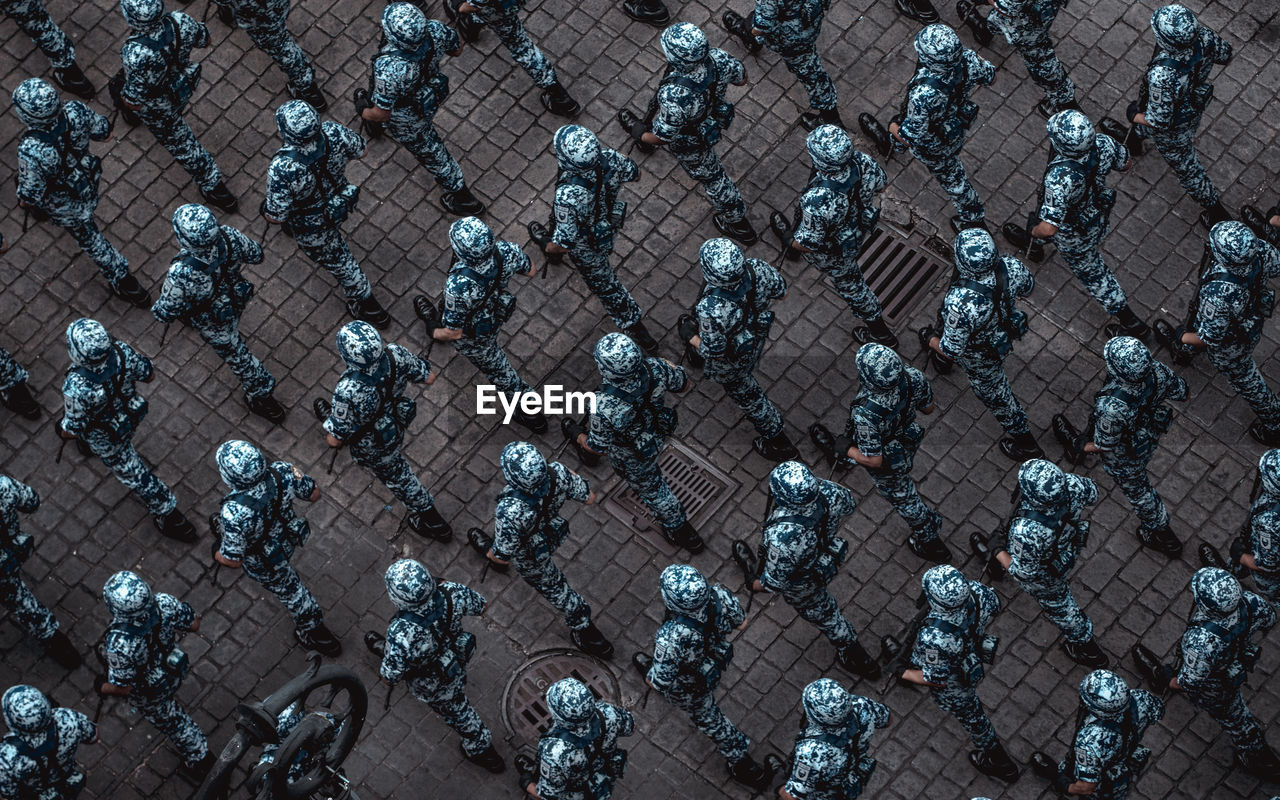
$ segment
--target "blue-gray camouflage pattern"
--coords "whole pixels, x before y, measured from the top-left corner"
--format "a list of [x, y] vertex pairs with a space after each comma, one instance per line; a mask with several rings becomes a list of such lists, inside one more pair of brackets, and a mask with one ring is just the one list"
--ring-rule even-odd
[[[311, 710], [304, 715], [301, 704], [296, 701], [284, 709], [277, 718], [276, 729], [277, 738], [280, 743], [285, 742], [289, 736], [306, 717], [317, 715], [325, 719], [331, 727], [334, 737], [341, 730], [342, 725], [334, 715], [328, 712]], [[289, 775], [296, 779], [302, 776], [309, 760], [315, 755], [303, 747], [289, 766]], [[258, 761], [258, 765], [273, 764], [280, 745], [272, 742], [266, 742], [263, 747], [262, 753]], [[260, 786], [264, 788], [269, 784], [269, 777], [264, 775]]]
[[589, 498], [590, 488], [587, 482], [559, 462], [551, 462], [547, 467], [553, 475], [553, 492], [540, 500], [508, 484], [499, 495], [495, 510], [493, 552], [496, 557], [511, 562], [523, 579], [559, 611], [569, 629], [580, 630], [590, 625], [591, 613], [589, 605], [570, 585], [551, 557], [569, 534], [569, 525], [559, 512], [568, 498], [583, 503]]
[[816, 44], [829, 0], [757, 0], [753, 16], [747, 19], [748, 24], [763, 32], [755, 39], [782, 57], [784, 63], [802, 84], [807, 92], [810, 107], [819, 110], [835, 110], [838, 100], [836, 89], [817, 52]]
[[[0, 741], [0, 796], [37, 800], [73, 800], [83, 789], [86, 775], [75, 759], [80, 743], [92, 743], [98, 739], [97, 726], [85, 715], [70, 708], [53, 708], [52, 713], [52, 725], [56, 730], [54, 737], [56, 747], [49, 761], [36, 761], [22, 751], [30, 752], [46, 743], [47, 730], [32, 734], [12, 731]], [[19, 740], [26, 746], [20, 750], [18, 744]]]
[[1021, 57], [1033, 82], [1042, 89], [1050, 102], [1058, 108], [1075, 102], [1075, 87], [1055, 52], [1050, 29], [1060, 9], [1065, 6], [1067, 0], [1031, 0], [1016, 11], [1005, 11], [996, 6], [986, 18], [989, 26], [1003, 34], [1008, 42]]
[[[152, 363], [126, 343], [113, 339], [113, 346], [104, 368], [95, 371], [80, 367], [70, 367], [63, 384], [64, 415], [61, 425], [62, 429], [82, 440], [103, 462], [125, 486], [137, 493], [152, 516], [164, 516], [176, 508], [177, 500], [169, 488], [146, 465], [132, 444], [132, 437], [147, 411], [147, 402], [137, 394], [135, 382], [147, 380], [153, 373]], [[116, 371], [123, 371], [118, 396], [113, 389]]]
[[871, 740], [875, 732], [888, 726], [890, 719], [890, 708], [880, 703], [859, 695], [852, 695], [853, 713], [857, 718], [859, 733], [854, 736], [833, 736], [831, 731], [809, 721], [796, 740], [789, 777], [783, 788], [798, 800], [854, 800], [862, 795], [878, 762], [868, 754]]
[[533, 42], [518, 15], [519, 8], [509, 8], [505, 0], [471, 0], [478, 10], [472, 14], [476, 21], [489, 27], [508, 51], [514, 61], [526, 71], [538, 87], [547, 88], [558, 82], [557, 74], [547, 57]]
[[20, 569], [32, 546], [30, 537], [21, 530], [19, 514], [31, 514], [38, 508], [40, 501], [38, 493], [31, 487], [6, 475], [0, 475], [0, 604], [8, 610], [14, 622], [33, 638], [39, 641], [47, 641], [59, 628], [58, 622], [50, 610], [37, 599], [23, 580]]
[[1150, 757], [1150, 750], [1137, 743], [1148, 728], [1164, 717], [1165, 702], [1150, 692], [1140, 689], [1130, 689], [1131, 705], [1123, 714], [1131, 716], [1127, 723], [1131, 725], [1132, 753], [1126, 753], [1125, 733], [1122, 728], [1126, 721], [1099, 717], [1086, 710], [1073, 741], [1074, 759], [1061, 761], [1058, 765], [1059, 776], [1057, 784], [1061, 792], [1071, 782], [1080, 781], [1098, 784], [1097, 788], [1088, 796], [1092, 800], [1125, 800], [1138, 776], [1132, 769], [1131, 760], [1136, 757], [1140, 762]]
[[618, 747], [618, 738], [632, 735], [635, 726], [634, 717], [631, 712], [598, 699], [595, 703], [596, 716], [587, 735], [603, 737], [598, 743], [593, 740], [591, 746], [600, 757], [593, 759], [590, 752], [550, 732], [543, 734], [538, 745], [539, 771], [537, 787], [538, 795], [545, 800], [608, 800], [612, 795], [613, 782], [622, 775], [605, 771], [605, 766], [619, 756], [625, 763], [625, 752]]
[[[495, 243], [495, 252], [500, 254], [500, 268], [490, 277], [493, 264], [479, 266], [486, 270], [483, 274], [460, 260], [453, 263], [445, 283], [443, 327], [462, 331], [462, 338], [453, 342], [455, 350], [473, 363], [495, 387], [508, 395], [533, 391], [531, 386], [520, 377], [497, 339], [515, 304], [515, 296], [506, 290], [511, 277], [516, 274], [528, 275], [533, 269], [531, 261], [518, 245], [510, 241], [500, 240]], [[490, 281], [497, 281], [496, 287], [488, 291]]]
[[314, 83], [315, 71], [310, 60], [287, 29], [286, 24], [291, 8], [290, 0], [223, 0], [219, 3], [230, 10], [237, 25], [245, 31], [254, 44], [271, 58], [286, 75], [289, 88], [296, 92], [306, 89]]
[[29, 372], [17, 362], [9, 351], [0, 346], [0, 391], [6, 391], [19, 384], [27, 382], [29, 378]]
[[1259, 593], [1275, 603], [1280, 603], [1280, 495], [1273, 494], [1263, 487], [1251, 509], [1246, 551], [1252, 554], [1258, 569], [1252, 572], [1254, 584]]
[[75, 60], [75, 51], [74, 44], [52, 19], [41, 0], [2, 0], [0, 7], [30, 37], [49, 60], [52, 66], [57, 69], [64, 69], [71, 66]]

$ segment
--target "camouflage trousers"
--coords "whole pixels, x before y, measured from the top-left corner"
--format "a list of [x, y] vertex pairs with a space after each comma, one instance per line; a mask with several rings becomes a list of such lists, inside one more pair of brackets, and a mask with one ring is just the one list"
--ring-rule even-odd
[[1019, 581], [1022, 589], [1038, 603], [1050, 621], [1060, 629], [1065, 639], [1073, 644], [1083, 644], [1093, 637], [1093, 627], [1090, 619], [1084, 613], [1074, 598], [1067, 580], [1062, 578], [1047, 578], [1042, 581]]
[[192, 177], [199, 189], [206, 192], [214, 189], [223, 178], [212, 154], [203, 147], [185, 120], [180, 110], [169, 107], [145, 106], [134, 112], [157, 140]]
[[36, 44], [49, 60], [53, 68], [64, 69], [71, 66], [75, 59], [74, 45], [64, 32], [57, 26], [40, 0], [4, 0], [0, 6]]
[[[1112, 777], [1115, 768], [1108, 768], [1107, 775], [1088, 796], [1088, 800], [1126, 800], [1136, 776], [1126, 768], [1118, 777]], [[1058, 764], [1058, 777], [1054, 785], [1058, 792], [1062, 795], [1067, 795], [1066, 788], [1075, 781], [1075, 777], [1067, 762], [1063, 761]]]
[[442, 190], [446, 192], [455, 192], [460, 190], [466, 185], [460, 165], [448, 151], [432, 120], [428, 118], [421, 127], [405, 131], [387, 128], [388, 135], [403, 145], [431, 174]]
[[0, 391], [6, 391], [21, 383], [26, 382], [29, 378], [29, 374], [26, 369], [21, 366], [6, 349], [0, 347]]
[[310, 60], [286, 27], [288, 10], [279, 18], [263, 15], [252, 7], [252, 3], [242, 2], [232, 11], [236, 24], [243, 29], [256, 46], [276, 62], [286, 76], [289, 88], [295, 91], [306, 89], [315, 82], [315, 71]]
[[615, 325], [621, 329], [629, 328], [641, 321], [642, 311], [627, 288], [619, 280], [616, 271], [610, 264], [612, 249], [612, 244], [607, 248], [593, 248], [585, 246], [573, 249], [571, 257], [575, 268], [591, 291], [600, 301]]
[[869, 323], [881, 318], [882, 314], [882, 307], [878, 298], [865, 280], [858, 262], [859, 253], [842, 256], [830, 256], [819, 253], [804, 253], [807, 262], [828, 277], [832, 282], [837, 293], [847, 304], [855, 316]]
[[928, 154], [913, 150], [916, 156], [938, 182], [941, 187], [949, 196], [959, 218], [963, 222], [975, 222], [985, 219], [985, 208], [969, 178], [959, 156], [959, 151], [948, 155], [932, 153]]
[[1141, 530], [1149, 532], [1168, 526], [1169, 518], [1167, 510], [1159, 495], [1150, 484], [1147, 467], [1150, 458], [1130, 457], [1115, 450], [1102, 452], [1102, 463], [1105, 471], [1112, 478], [1131, 504], [1139, 518]]
[[90, 448], [115, 475], [121, 483], [136, 493], [146, 506], [150, 515], [157, 517], [166, 515], [176, 508], [177, 500], [169, 488], [151, 470], [141, 458], [130, 441], [109, 443], [105, 446], [95, 437], [86, 441]]
[[1192, 123], [1164, 130], [1149, 128], [1151, 138], [1157, 149], [1172, 169], [1182, 187], [1192, 199], [1203, 207], [1208, 208], [1220, 202], [1220, 196], [1199, 158], [1195, 148], [1195, 135], [1201, 119], [1198, 114]]
[[[816, 38], [805, 47], [797, 49], [793, 47], [782, 48], [772, 46], [763, 36], [756, 39], [781, 56], [785, 65], [806, 90], [810, 107], [819, 110], [831, 110], [837, 107], [838, 98], [836, 89], [816, 50]], [[786, 53], [780, 52], [785, 49]]]
[[1264, 427], [1271, 431], [1280, 431], [1280, 399], [1268, 386], [1265, 377], [1261, 374], [1253, 354], [1253, 346], [1241, 345], [1211, 346], [1207, 348], [1208, 357], [1215, 367], [1228, 381], [1232, 387], [1250, 406]]
[[113, 288], [128, 274], [128, 261], [104, 236], [91, 215], [86, 219], [61, 221], [55, 216], [52, 221], [69, 232], [83, 251], [97, 266], [100, 273]]
[[750, 739], [730, 721], [715, 701], [713, 691], [709, 690], [692, 696], [684, 694], [663, 695], [666, 700], [689, 715], [691, 721], [702, 733], [714, 742], [721, 756], [731, 763], [736, 762], [747, 756], [750, 743]]
[[506, 48], [512, 57], [530, 76], [536, 85], [541, 88], [549, 87], [558, 81], [556, 72], [545, 55], [534, 43], [528, 34], [517, 14], [513, 12], [485, 22], [488, 27], [492, 29], [499, 40]]
[[1254, 571], [1252, 573], [1254, 585], [1257, 592], [1265, 597], [1274, 604], [1280, 604], [1280, 579], [1266, 575], [1260, 572]]
[[917, 543], [923, 543], [937, 539], [941, 521], [940, 515], [925, 505], [910, 474], [876, 470], [868, 470], [881, 497], [888, 501], [903, 520], [910, 526]]
[[1205, 712], [1218, 722], [1231, 739], [1234, 748], [1241, 753], [1252, 753], [1266, 748], [1264, 733], [1257, 720], [1248, 708], [1239, 690], [1224, 686], [1216, 689], [1197, 689], [1185, 688], [1185, 692], [1189, 700], [1199, 709]]
[[948, 688], [946, 689], [931, 689], [931, 695], [939, 708], [951, 714], [966, 731], [975, 747], [979, 750], [985, 752], [998, 745], [998, 738], [977, 694], [976, 688]]
[[522, 579], [539, 593], [555, 608], [561, 613], [566, 625], [572, 630], [580, 630], [585, 628], [591, 623], [591, 609], [587, 602], [575, 591], [569, 585], [564, 575], [551, 558], [546, 558], [529, 564], [518, 560], [515, 565]]
[[746, 207], [737, 186], [727, 175], [713, 145], [704, 143], [695, 149], [689, 150], [682, 148], [671, 153], [691, 179], [700, 182], [716, 213], [724, 223], [737, 223], [746, 218]]
[[163, 734], [179, 749], [186, 764], [191, 767], [209, 752], [206, 736], [201, 729], [180, 704], [171, 695], [162, 699], [150, 700], [137, 704], [131, 704], [136, 711], [159, 730]]
[[255, 580], [266, 590], [270, 592], [283, 604], [293, 617], [296, 629], [300, 632], [311, 631], [323, 624], [323, 611], [294, 568], [287, 560], [277, 564], [273, 564], [265, 560], [250, 557], [244, 560], [243, 567], [245, 573]]
[[275, 380], [259, 359], [253, 355], [239, 333], [239, 317], [223, 323], [218, 323], [208, 319], [191, 322], [192, 326], [200, 336], [228, 366], [240, 381], [245, 394], [252, 398], [270, 395], [275, 387]]
[[1004, 359], [989, 350], [975, 353], [970, 351], [956, 361], [969, 379], [975, 396], [984, 404], [1008, 435], [1013, 436], [1030, 433], [1030, 429], [1026, 412], [1013, 392], [1004, 364]]
[[627, 453], [610, 453], [611, 465], [619, 476], [623, 478], [646, 506], [665, 530], [671, 531], [683, 525], [687, 520], [683, 507], [672, 491], [659, 466], [657, 457], [646, 459]]
[[1081, 231], [1060, 229], [1052, 240], [1069, 269], [1106, 312], [1113, 315], [1127, 305], [1127, 296], [1115, 275], [1104, 262], [1099, 250], [1100, 243], [1109, 229], [1109, 221], [1104, 219], [1091, 228]]
[[510, 362], [503, 348], [498, 343], [496, 333], [477, 337], [459, 339], [453, 342], [455, 351], [473, 363], [499, 391], [510, 394], [534, 391], [519, 375]]
[[352, 302], [365, 299], [371, 296], [372, 288], [338, 226], [331, 226], [314, 233], [298, 234], [294, 237], [299, 249], [314, 262], [330, 272], [342, 287], [346, 300]]
[[1075, 86], [1068, 76], [1064, 67], [1056, 55], [1047, 27], [1037, 36], [1017, 41], [1013, 46], [1020, 56], [1033, 82], [1044, 91], [1045, 95], [1052, 104], [1059, 107], [1075, 102]]
[[411, 513], [420, 513], [428, 510], [434, 506], [434, 498], [417, 477], [411, 466], [404, 457], [401, 449], [398, 445], [395, 449], [381, 453], [366, 453], [353, 451], [353, 457], [356, 463], [372, 472]]
[[770, 438], [782, 432], [784, 428], [784, 423], [778, 408], [770, 401], [761, 385], [753, 373], [751, 368], [730, 376], [720, 376], [704, 372], [705, 376], [721, 384], [727, 394], [751, 422], [758, 434], [766, 438]]
[[467, 677], [464, 673], [452, 682], [431, 690], [426, 687], [434, 686], [433, 682], [421, 679], [410, 679], [409, 687], [414, 696], [434, 710], [446, 724], [461, 736], [463, 748], [468, 755], [477, 755], [490, 747], [492, 740], [491, 733], [467, 698], [465, 691]]
[[855, 628], [841, 612], [836, 601], [825, 586], [811, 585], [785, 589], [779, 592], [785, 601], [804, 619], [817, 627], [831, 642], [838, 649], [843, 649], [857, 643], [858, 637]]
[[10, 572], [0, 574], [0, 604], [9, 610], [14, 622], [33, 638], [40, 641], [46, 641], [58, 630], [59, 624], [51, 611], [38, 600], [26, 585], [17, 569]]

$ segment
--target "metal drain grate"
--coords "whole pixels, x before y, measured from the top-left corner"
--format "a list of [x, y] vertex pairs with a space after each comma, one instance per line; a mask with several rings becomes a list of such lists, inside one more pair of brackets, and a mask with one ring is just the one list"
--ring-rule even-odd
[[864, 247], [860, 261], [864, 277], [883, 305], [883, 316], [891, 328], [910, 320], [910, 316], [928, 296], [939, 276], [950, 271], [951, 266], [929, 251], [923, 238], [915, 234], [908, 235], [882, 224], [876, 227]]
[[[706, 460], [678, 442], [670, 442], [659, 457], [659, 464], [676, 497], [681, 501], [691, 525], [697, 528], [707, 521], [733, 494], [739, 484]], [[658, 528], [651, 513], [625, 481], [619, 480], [609, 493], [604, 506], [609, 513], [632, 529], [638, 531]]]
[[578, 651], [565, 649], [538, 652], [516, 671], [505, 687], [502, 702], [504, 724], [511, 736], [518, 737], [526, 743], [536, 745], [539, 736], [551, 727], [551, 720], [544, 698], [547, 687], [562, 679], [572, 677], [586, 684], [599, 699], [616, 703], [620, 694], [617, 678], [605, 665]]

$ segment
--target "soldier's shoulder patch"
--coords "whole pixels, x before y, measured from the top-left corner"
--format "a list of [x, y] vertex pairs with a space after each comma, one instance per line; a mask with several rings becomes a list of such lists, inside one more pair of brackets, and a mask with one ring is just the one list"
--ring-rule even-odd
[[933, 665], [941, 665], [943, 662], [942, 653], [940, 649], [935, 647], [924, 648], [924, 656], [926, 664]]
[[567, 223], [572, 221], [574, 216], [574, 209], [567, 203], [556, 202], [553, 207], [556, 221], [562, 223]]
[[816, 767], [803, 760], [797, 760], [794, 771], [794, 779], [800, 783], [807, 784], [811, 781], [814, 775], [817, 771]]
[[663, 644], [656, 644], [653, 657], [655, 662], [664, 662], [670, 658], [670, 650]]
[[350, 404], [345, 400], [337, 400], [332, 403], [331, 409], [331, 413], [334, 419], [338, 421], [344, 421], [350, 418], [351, 414]]

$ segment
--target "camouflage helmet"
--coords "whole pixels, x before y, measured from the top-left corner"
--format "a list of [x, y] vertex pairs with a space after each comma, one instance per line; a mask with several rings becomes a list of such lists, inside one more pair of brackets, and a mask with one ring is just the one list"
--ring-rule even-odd
[[1095, 127], [1086, 115], [1077, 110], [1065, 110], [1055, 113], [1045, 125], [1052, 146], [1060, 153], [1070, 158], [1081, 158], [1087, 155], [1095, 145], [1096, 137]]
[[887, 346], [877, 343], [868, 343], [860, 347], [855, 358], [859, 381], [870, 389], [883, 391], [897, 387], [904, 373], [903, 363], [897, 353]]
[[111, 338], [102, 324], [92, 319], [82, 318], [74, 321], [67, 328], [65, 338], [69, 356], [73, 365], [80, 367], [98, 367], [105, 361], [112, 345]]
[[949, 71], [961, 62], [963, 50], [961, 42], [955, 31], [945, 24], [936, 23], [927, 26], [916, 35], [913, 41], [914, 48], [921, 63], [926, 68], [937, 71]]
[[14, 686], [5, 691], [0, 701], [0, 705], [6, 725], [15, 733], [36, 734], [48, 730], [53, 721], [52, 708], [46, 696], [34, 686], [22, 684]]
[[834, 125], [826, 124], [818, 127], [808, 134], [805, 141], [807, 151], [814, 166], [819, 172], [832, 173], [838, 172], [849, 166], [853, 159], [854, 148], [852, 140], [844, 130]]
[[1156, 9], [1151, 18], [1151, 27], [1158, 43], [1163, 49], [1176, 51], [1189, 48], [1194, 44], [1199, 27], [1195, 16], [1190, 10], [1181, 5], [1173, 4]]
[[534, 445], [528, 442], [519, 441], [507, 444], [503, 449], [500, 456], [501, 470], [507, 483], [522, 491], [534, 494], [540, 497], [548, 493], [550, 487], [547, 478], [549, 473], [548, 462]]
[[822, 678], [809, 683], [802, 692], [802, 706], [806, 716], [810, 722], [824, 728], [845, 728], [855, 711], [852, 695], [833, 679]]
[[625, 334], [615, 332], [604, 335], [596, 344], [593, 351], [593, 357], [601, 375], [606, 381], [614, 383], [631, 381], [638, 378], [643, 364], [643, 355], [635, 343]]
[[1203, 567], [1195, 572], [1191, 581], [1193, 596], [1197, 604], [1211, 615], [1219, 617], [1230, 615], [1239, 608], [1243, 597], [1243, 589], [1238, 579], [1226, 570], [1213, 567]]
[[1274, 449], [1268, 451], [1261, 456], [1258, 463], [1258, 467], [1263, 490], [1273, 495], [1280, 495], [1280, 449]]
[[599, 162], [601, 151], [599, 142], [595, 134], [581, 125], [572, 124], [559, 127], [553, 139], [553, 148], [559, 167], [568, 170], [585, 171], [594, 169]]
[[200, 204], [188, 203], [178, 207], [172, 216], [172, 226], [179, 244], [186, 248], [194, 250], [202, 250], [210, 247], [217, 241], [220, 230], [218, 220], [208, 208]]
[[1109, 340], [1104, 347], [1103, 354], [1108, 371], [1112, 376], [1124, 382], [1135, 384], [1143, 382], [1152, 368], [1153, 358], [1148, 348], [1138, 339], [1128, 336], [1118, 336]]
[[780, 506], [796, 510], [806, 509], [817, 500], [819, 492], [818, 480], [807, 466], [797, 461], [786, 461], [775, 467], [771, 472], [769, 478], [769, 488], [774, 501]]
[[1079, 696], [1084, 706], [1090, 713], [1103, 718], [1116, 718], [1122, 715], [1129, 705], [1130, 697], [1129, 688], [1123, 679], [1115, 673], [1104, 669], [1099, 669], [1090, 673], [1082, 681], [1079, 687]]
[[545, 696], [547, 707], [554, 721], [558, 724], [575, 727], [590, 721], [595, 711], [595, 697], [587, 686], [575, 678], [565, 678], [551, 685], [547, 690]]
[[1023, 498], [1029, 505], [1042, 509], [1054, 508], [1060, 505], [1066, 492], [1066, 482], [1064, 473], [1058, 466], [1045, 459], [1037, 458], [1025, 462], [1019, 469], [1017, 481]]
[[384, 343], [378, 331], [368, 322], [357, 320], [347, 323], [337, 332], [336, 339], [339, 355], [348, 366], [363, 371], [371, 370], [379, 364], [385, 349]]
[[282, 139], [286, 144], [295, 146], [309, 143], [321, 134], [321, 125], [319, 117], [314, 108], [302, 100], [290, 100], [279, 107], [275, 113], [275, 120]]
[[996, 243], [989, 232], [982, 228], [970, 228], [961, 231], [956, 237], [953, 243], [953, 253], [956, 266], [962, 277], [973, 279], [988, 275], [993, 271], [998, 254]]
[[413, 559], [399, 559], [389, 566], [384, 574], [384, 582], [389, 597], [395, 606], [401, 610], [410, 610], [420, 606], [430, 600], [436, 590], [436, 582], [423, 564]]
[[404, 2], [394, 2], [386, 6], [381, 17], [381, 26], [388, 43], [402, 50], [412, 51], [417, 49], [428, 35], [427, 17], [415, 4]]
[[690, 68], [703, 62], [709, 55], [709, 46], [706, 36], [697, 26], [687, 22], [678, 22], [666, 28], [661, 35], [660, 42], [665, 57], [672, 66], [679, 68]]
[[933, 610], [947, 612], [961, 609], [970, 595], [970, 588], [967, 580], [961, 571], [950, 564], [941, 564], [928, 569], [922, 577], [922, 588]]
[[121, 11], [130, 28], [141, 31], [151, 28], [159, 22], [164, 13], [164, 6], [162, 0], [121, 0]]
[[702, 611], [708, 602], [710, 591], [705, 577], [694, 567], [683, 564], [673, 564], [665, 568], [660, 576], [660, 593], [665, 606], [672, 611], [680, 614], [693, 615]]
[[253, 486], [261, 480], [267, 469], [266, 461], [260, 450], [250, 443], [240, 440], [231, 440], [221, 444], [216, 451], [215, 460], [221, 478], [226, 485], [233, 489], [242, 490]]
[[109, 612], [117, 619], [130, 620], [139, 618], [149, 611], [154, 601], [152, 590], [142, 578], [132, 571], [120, 571], [111, 576], [106, 582], [103, 589], [103, 600]]
[[739, 286], [745, 274], [745, 258], [739, 246], [730, 239], [721, 237], [708, 240], [699, 249], [699, 263], [704, 280], [709, 286], [725, 289], [733, 289]]
[[1241, 270], [1251, 265], [1260, 247], [1260, 241], [1244, 222], [1229, 220], [1215, 224], [1210, 231], [1209, 244], [1215, 258], [1233, 272]]
[[29, 127], [42, 128], [52, 125], [62, 105], [59, 95], [52, 85], [40, 78], [29, 78], [21, 83], [12, 93], [12, 103], [21, 122]]
[[473, 265], [484, 262], [492, 258], [495, 247], [495, 240], [492, 230], [486, 224], [475, 216], [460, 218], [450, 226], [449, 233], [450, 245], [459, 259], [466, 264]]

